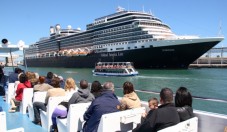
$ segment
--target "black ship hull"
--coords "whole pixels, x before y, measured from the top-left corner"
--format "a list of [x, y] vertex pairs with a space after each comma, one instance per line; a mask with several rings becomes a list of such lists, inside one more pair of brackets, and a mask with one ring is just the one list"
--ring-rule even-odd
[[187, 69], [190, 64], [194, 62], [194, 61], [205, 53], [221, 41], [213, 41], [211, 42], [204, 42], [188, 44], [181, 44], [168, 46], [154, 47], [152, 46], [148, 48], [144, 48], [129, 50], [120, 51], [114, 52], [92, 53], [85, 56], [58, 56], [42, 58], [26, 59], [26, 63], [28, 67], [54, 67], [77, 68], [93, 68], [97, 62], [101, 61], [106, 62], [124, 62], [128, 61], [134, 63], [135, 68], [142, 69]]

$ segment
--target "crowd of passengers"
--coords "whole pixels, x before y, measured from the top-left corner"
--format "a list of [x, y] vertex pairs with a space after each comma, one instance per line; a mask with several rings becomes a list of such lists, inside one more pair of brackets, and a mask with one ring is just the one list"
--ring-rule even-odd
[[[96, 132], [102, 115], [104, 114], [136, 108], [141, 107], [141, 101], [137, 94], [133, 85], [131, 82], [127, 81], [122, 86], [124, 96], [120, 99], [118, 99], [114, 92], [114, 85], [112, 81], [108, 81], [102, 84], [98, 81], [93, 81], [90, 87], [86, 80], [81, 80], [78, 87], [74, 79], [70, 77], [65, 80], [62, 77], [52, 73], [53, 72], [48, 72], [46, 76], [40, 76], [36, 73], [28, 71], [24, 73], [20, 68], [16, 68], [14, 73], [9, 75], [9, 83], [15, 83], [16, 86], [15, 97], [10, 100], [11, 106], [9, 112], [15, 112], [21, 101], [22, 101], [23, 91], [24, 88], [34, 88], [34, 92], [41, 91], [47, 91], [45, 103], [41, 102], [35, 102], [33, 103], [35, 119], [33, 123], [37, 124], [41, 124], [39, 109], [46, 111], [49, 97], [65, 96], [65, 100], [60, 103], [55, 109], [52, 115], [53, 129], [55, 131], [57, 131], [57, 127], [56, 120], [57, 117], [63, 118], [67, 118], [67, 113], [71, 104], [92, 102], [91, 104], [83, 116], [84, 120], [86, 121], [83, 127], [83, 132]], [[131, 131], [136, 132], [154, 132], [173, 125], [186, 120], [190, 118], [194, 117], [192, 106], [192, 97], [188, 89], [184, 87], [180, 87], [176, 92], [174, 97], [173, 91], [169, 88], [165, 88], [161, 89], [160, 94], [160, 99], [155, 98], [151, 98], [148, 100], [149, 112], [141, 114], [141, 122], [136, 128]]]

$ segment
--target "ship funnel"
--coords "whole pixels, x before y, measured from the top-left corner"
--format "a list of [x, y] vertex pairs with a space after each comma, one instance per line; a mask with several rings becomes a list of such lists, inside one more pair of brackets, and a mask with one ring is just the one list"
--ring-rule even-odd
[[61, 30], [60, 32], [61, 28], [60, 24], [57, 24], [55, 27], [56, 33], [59, 34], [60, 34]]
[[50, 34], [54, 34], [55, 32], [54, 27], [52, 26], [50, 26]]
[[8, 40], [4, 38], [3, 40], [2, 38], [2, 44], [8, 44]]
[[55, 27], [57, 32], [58, 31], [62, 28], [61, 27], [60, 24], [57, 24]]

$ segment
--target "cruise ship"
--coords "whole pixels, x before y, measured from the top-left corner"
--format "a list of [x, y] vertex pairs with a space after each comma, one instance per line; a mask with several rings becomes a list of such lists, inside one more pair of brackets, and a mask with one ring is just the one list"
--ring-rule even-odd
[[87, 25], [84, 32], [80, 28], [74, 29], [70, 26], [65, 29], [61, 28], [60, 24], [50, 27], [50, 36], [42, 39], [35, 43], [30, 45], [28, 49], [25, 50], [25, 64], [29, 67], [54, 67], [77, 68], [93, 68], [97, 62], [133, 62], [135, 68], [146, 69], [187, 69], [190, 64], [224, 39], [223, 37], [209, 37], [203, 38], [196, 36], [181, 36], [174, 34], [169, 26], [150, 13], [137, 11], [128, 11], [118, 6], [116, 13], [115, 13], [98, 18], [92, 23]]

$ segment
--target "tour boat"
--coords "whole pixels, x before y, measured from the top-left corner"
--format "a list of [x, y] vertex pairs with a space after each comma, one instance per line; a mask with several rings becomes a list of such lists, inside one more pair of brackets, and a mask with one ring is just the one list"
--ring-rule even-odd
[[134, 76], [139, 74], [138, 71], [136, 71], [132, 63], [130, 62], [98, 62], [96, 65], [94, 70], [93, 71], [93, 75], [108, 76]]

